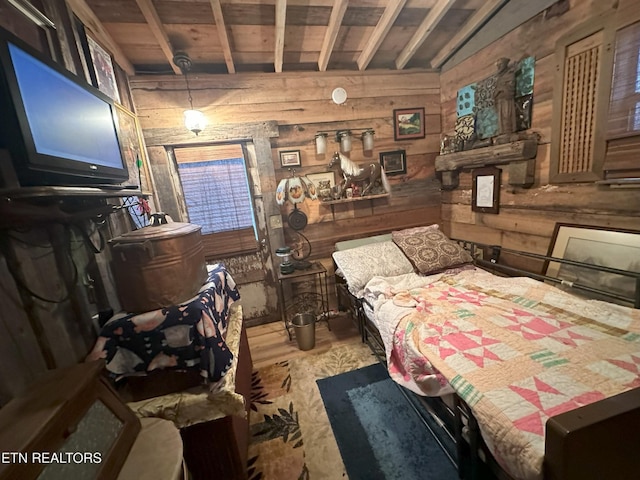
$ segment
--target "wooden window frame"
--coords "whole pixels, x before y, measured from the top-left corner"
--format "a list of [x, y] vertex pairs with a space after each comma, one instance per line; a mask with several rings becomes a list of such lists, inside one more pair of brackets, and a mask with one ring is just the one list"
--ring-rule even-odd
[[[613, 70], [615, 33], [616, 29], [613, 21], [614, 15], [608, 15], [589, 22], [561, 37], [556, 44], [555, 56], [556, 60], [556, 76], [554, 80], [553, 110], [550, 158], [550, 183], [565, 183], [592, 182], [602, 179], [604, 158], [606, 150], [606, 125]], [[567, 51], [570, 46], [602, 31], [601, 54], [599, 68], [597, 73], [598, 79], [594, 108], [593, 145], [593, 159], [590, 171], [559, 173], [561, 140], [562, 136], [563, 114], [563, 100], [565, 72], [565, 61], [567, 57]]]
[[[600, 183], [611, 184], [624, 184], [628, 182], [639, 185], [640, 169], [640, 130], [613, 133], [608, 123], [605, 134], [606, 140], [606, 147], [603, 165], [605, 180]], [[620, 32], [629, 27], [640, 25], [640, 12], [635, 10], [631, 11], [622, 10], [618, 12], [613, 41], [614, 50], [617, 46], [618, 36]], [[634, 95], [637, 109], [639, 104], [640, 94], [636, 91]], [[639, 65], [636, 63], [635, 70], [636, 76]], [[612, 79], [612, 89], [616, 87]], [[607, 120], [611, 119], [610, 111]], [[640, 62], [640, 58], [636, 58], [636, 62]]]

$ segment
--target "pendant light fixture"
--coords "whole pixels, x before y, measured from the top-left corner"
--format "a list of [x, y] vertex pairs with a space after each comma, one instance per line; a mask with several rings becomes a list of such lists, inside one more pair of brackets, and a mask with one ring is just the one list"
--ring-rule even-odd
[[203, 130], [206, 124], [206, 118], [202, 112], [193, 108], [193, 101], [189, 84], [188, 73], [191, 69], [192, 63], [190, 57], [184, 52], [178, 52], [174, 55], [173, 60], [174, 64], [180, 68], [184, 76], [186, 84], [190, 109], [184, 111], [184, 119], [185, 127], [196, 135]]

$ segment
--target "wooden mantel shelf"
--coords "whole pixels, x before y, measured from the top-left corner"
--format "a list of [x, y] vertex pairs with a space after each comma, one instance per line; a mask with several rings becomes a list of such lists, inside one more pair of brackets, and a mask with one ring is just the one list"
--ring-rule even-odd
[[529, 187], [533, 184], [534, 178], [535, 158], [537, 153], [538, 141], [537, 135], [532, 137], [507, 143], [437, 156], [435, 163], [435, 172], [442, 172], [442, 180], [443, 188], [448, 190], [458, 187], [458, 175], [460, 170], [492, 165], [503, 165], [508, 164], [509, 172], [509, 184], [518, 186]]

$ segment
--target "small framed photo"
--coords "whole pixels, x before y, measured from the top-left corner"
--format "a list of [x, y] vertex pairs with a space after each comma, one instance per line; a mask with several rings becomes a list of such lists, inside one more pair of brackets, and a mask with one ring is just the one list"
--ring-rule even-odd
[[425, 108], [410, 108], [408, 109], [394, 109], [394, 138], [396, 141], [400, 140], [425, 138]]
[[379, 153], [380, 163], [384, 170], [387, 175], [397, 175], [406, 173], [406, 154], [405, 150], [395, 150], [397, 151], [383, 152]]
[[316, 186], [316, 190], [320, 199], [323, 200], [332, 200], [332, 189], [335, 185], [335, 175], [333, 171], [329, 171], [327, 172], [315, 173], [307, 174], [306, 177]]
[[293, 150], [289, 151], [279, 151], [281, 166], [284, 167], [288, 167], [301, 166], [301, 157], [300, 150]]
[[499, 214], [499, 198], [501, 178], [501, 169], [494, 167], [485, 167], [473, 170], [472, 179], [473, 177], [472, 192], [472, 211], [495, 214]]

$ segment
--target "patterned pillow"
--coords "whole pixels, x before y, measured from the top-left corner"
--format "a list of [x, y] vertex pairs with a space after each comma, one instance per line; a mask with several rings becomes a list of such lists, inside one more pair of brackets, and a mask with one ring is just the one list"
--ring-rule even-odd
[[348, 284], [349, 291], [356, 296], [360, 296], [366, 284], [375, 276], [394, 276], [414, 272], [413, 266], [394, 242], [390, 241], [385, 241], [365, 245], [345, 250], [333, 252], [332, 256], [337, 266], [341, 271]]
[[421, 274], [430, 274], [440, 272], [444, 270], [472, 262], [470, 254], [455, 242], [451, 240], [439, 230], [438, 225], [433, 225], [426, 227], [421, 227], [392, 232], [392, 238]]

